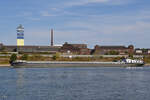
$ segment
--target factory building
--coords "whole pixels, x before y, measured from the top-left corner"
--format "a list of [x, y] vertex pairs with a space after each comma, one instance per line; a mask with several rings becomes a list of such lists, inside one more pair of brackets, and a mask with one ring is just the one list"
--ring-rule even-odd
[[134, 46], [132, 45], [127, 46], [129, 47], [123, 46], [102, 46], [96, 45], [93, 51], [93, 54], [104, 55], [119, 55], [132, 54], [134, 53]]
[[90, 49], [88, 49], [86, 44], [69, 44], [66, 42], [61, 48], [60, 52], [64, 54], [72, 54], [85, 55], [89, 55], [90, 53]]
[[61, 47], [59, 46], [26, 46], [22, 47], [18, 47], [17, 50], [19, 52], [32, 53], [44, 53], [45, 52], [50, 53], [54, 54], [53, 53], [59, 52], [59, 51]]
[[146, 48], [140, 49], [141, 48], [137, 48], [136, 50], [135, 48], [135, 54], [138, 55], [150, 55], [150, 49]]
[[41, 53], [45, 52], [50, 53], [54, 53], [59, 52], [59, 51], [61, 47], [62, 46], [52, 46], [54, 47], [50, 46], [19, 46], [7, 45], [3, 45], [4, 50], [2, 51], [11, 52], [15, 52], [30, 53]]

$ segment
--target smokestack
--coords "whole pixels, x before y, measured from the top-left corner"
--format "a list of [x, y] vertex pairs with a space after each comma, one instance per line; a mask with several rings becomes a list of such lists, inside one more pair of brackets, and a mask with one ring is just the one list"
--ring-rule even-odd
[[51, 29], [51, 46], [53, 46], [53, 40], [54, 42], [53, 37], [53, 29]]

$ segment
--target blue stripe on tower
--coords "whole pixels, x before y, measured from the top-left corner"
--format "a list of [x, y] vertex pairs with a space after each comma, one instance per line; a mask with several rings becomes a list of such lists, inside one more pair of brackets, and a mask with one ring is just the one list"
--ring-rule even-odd
[[17, 37], [17, 39], [24, 39], [24, 37]]

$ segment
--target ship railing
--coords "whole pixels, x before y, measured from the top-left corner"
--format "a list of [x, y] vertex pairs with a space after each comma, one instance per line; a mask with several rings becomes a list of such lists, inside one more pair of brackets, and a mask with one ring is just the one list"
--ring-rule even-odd
[[45, 64], [125, 64], [125, 62], [74, 62], [60, 61], [29, 61], [26, 63], [35, 64], [33, 63], [42, 64], [44, 63]]

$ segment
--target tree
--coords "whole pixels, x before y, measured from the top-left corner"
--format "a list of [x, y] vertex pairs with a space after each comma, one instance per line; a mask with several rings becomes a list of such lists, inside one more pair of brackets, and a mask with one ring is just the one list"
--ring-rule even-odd
[[21, 58], [21, 60], [28, 60], [28, 54], [24, 54]]
[[103, 59], [103, 56], [98, 57], [101, 59]]
[[119, 59], [124, 60], [126, 58], [123, 56]]
[[129, 58], [133, 59], [133, 57], [134, 59], [133, 54], [129, 54]]
[[113, 58], [113, 62], [116, 62], [120, 60], [122, 58], [118, 57], [114, 57], [116, 58]]
[[17, 60], [17, 55], [16, 54], [12, 54], [10, 58], [10, 61], [8, 62], [12, 63]]

